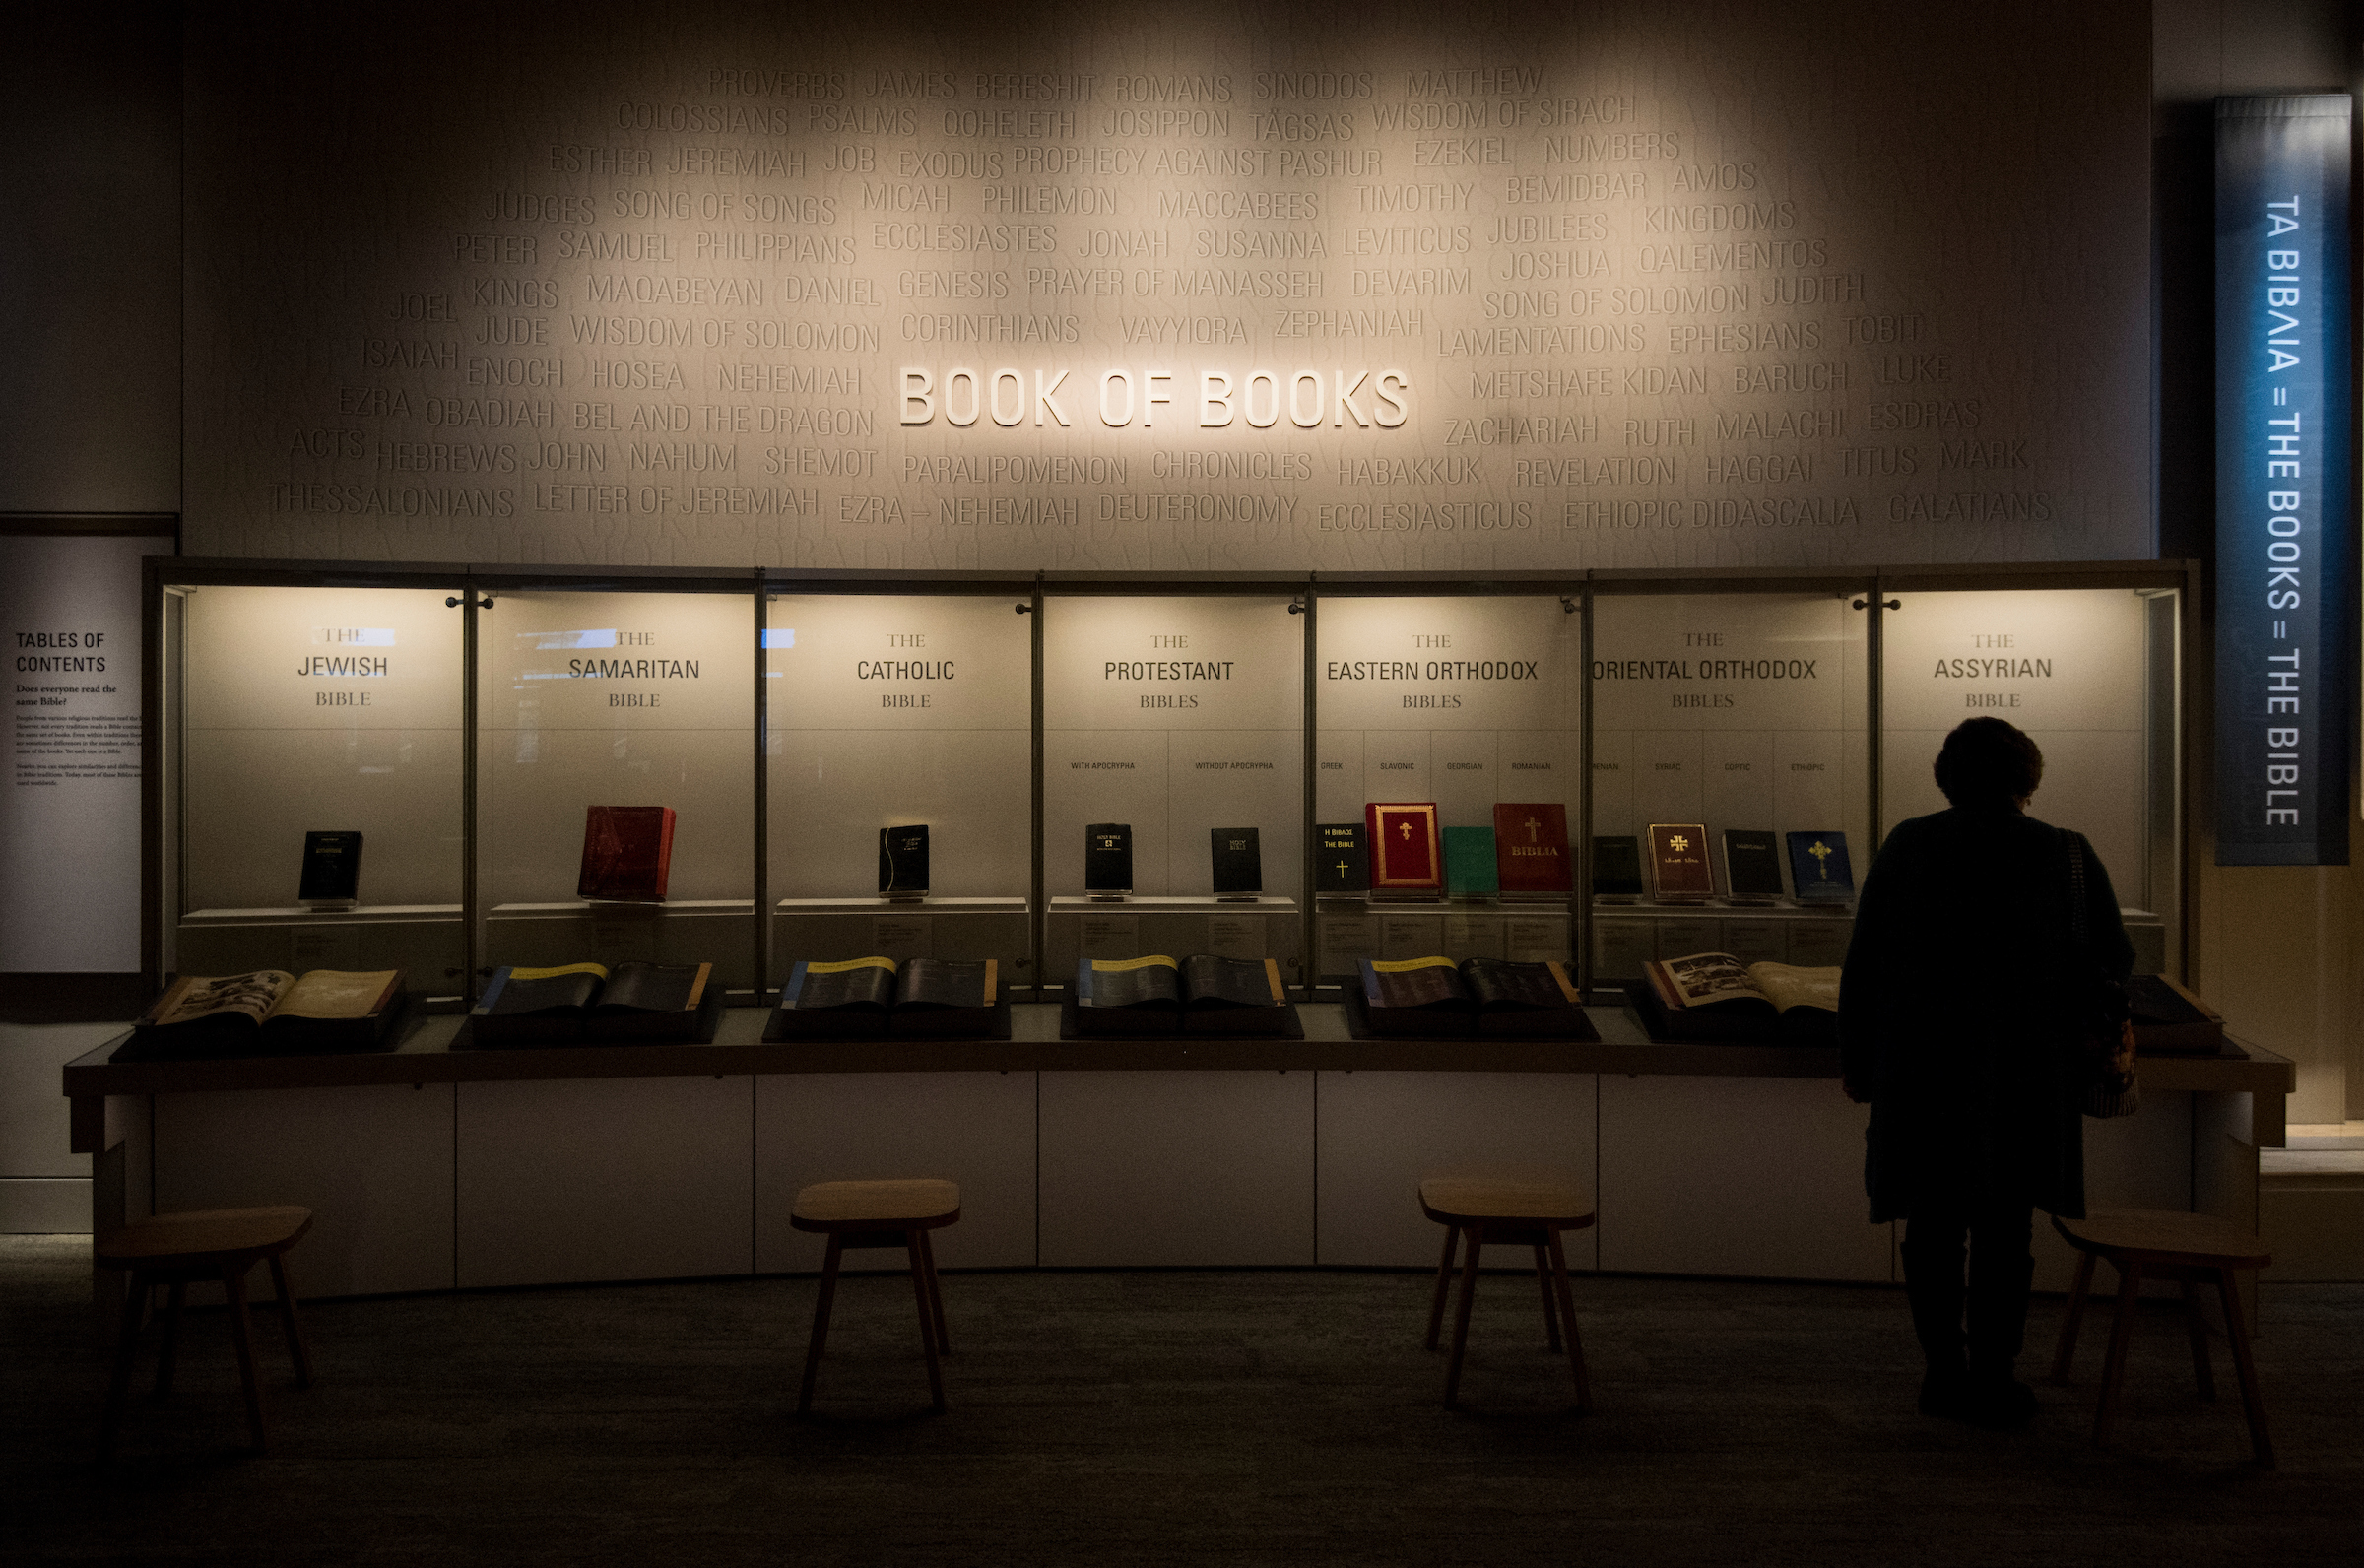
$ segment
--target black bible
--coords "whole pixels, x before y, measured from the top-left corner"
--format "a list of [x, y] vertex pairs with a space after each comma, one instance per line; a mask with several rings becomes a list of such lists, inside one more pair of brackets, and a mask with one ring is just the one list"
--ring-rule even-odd
[[1250, 898], [1262, 892], [1262, 882], [1259, 829], [1255, 827], [1215, 828], [1210, 830], [1213, 889], [1219, 897]]
[[1780, 850], [1773, 830], [1727, 829], [1723, 833], [1727, 876], [1726, 884], [1728, 901], [1737, 904], [1771, 904], [1782, 895]]
[[1315, 870], [1316, 892], [1358, 894], [1369, 891], [1368, 854], [1364, 838], [1364, 822], [1351, 822], [1316, 824], [1317, 850]]
[[1629, 834], [1595, 837], [1592, 873], [1592, 890], [1596, 897], [1631, 902], [1638, 900], [1643, 890], [1638, 838]]
[[363, 843], [363, 834], [357, 830], [307, 832], [299, 881], [298, 902], [308, 904], [350, 905], [358, 900], [358, 879]]
[[929, 827], [925, 823], [881, 828], [879, 842], [879, 893], [891, 898], [920, 898], [929, 891]]
[[1123, 823], [1097, 823], [1087, 825], [1084, 861], [1084, 886], [1087, 894], [1110, 896], [1128, 894], [1133, 890], [1133, 839], [1131, 825]]

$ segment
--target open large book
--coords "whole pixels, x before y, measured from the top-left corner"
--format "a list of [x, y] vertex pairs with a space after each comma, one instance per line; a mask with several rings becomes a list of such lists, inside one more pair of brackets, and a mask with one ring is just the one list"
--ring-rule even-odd
[[1517, 962], [1477, 956], [1455, 963], [1441, 955], [1406, 960], [1358, 960], [1358, 985], [1346, 993], [1349, 1032], [1381, 1038], [1495, 1037], [1555, 1039], [1588, 1042], [1598, 1040], [1565, 964], [1558, 962]]
[[468, 1043], [478, 1046], [558, 1045], [585, 1042], [712, 1041], [724, 1003], [721, 989], [711, 984], [711, 964], [664, 965], [633, 961], [609, 967], [591, 962], [541, 968], [506, 966], [498, 968], [470, 1016]]
[[913, 958], [898, 963], [882, 955], [835, 961], [799, 960], [794, 964], [764, 1036], [767, 1040], [899, 1038], [1009, 1039], [1009, 1000], [999, 985], [998, 960], [961, 961]]
[[1180, 1033], [1293, 1038], [1300, 1030], [1274, 959], [1233, 959], [1201, 953], [1178, 959], [1162, 954], [1130, 959], [1080, 959], [1073, 1002], [1063, 1010], [1063, 1034], [1084, 1037], [1169, 1037]]
[[1716, 1041], [1834, 1045], [1841, 972], [1838, 966], [1806, 967], [1768, 962], [1745, 964], [1729, 953], [1705, 952], [1645, 964], [1644, 980], [1627, 989], [1654, 1039], [1680, 1041]]
[[389, 1044], [403, 1008], [402, 974], [396, 970], [358, 972], [314, 970], [299, 976], [280, 970], [260, 970], [227, 977], [182, 976], [175, 980], [137, 1022], [131, 1046], [137, 1056], [249, 1054], [254, 1052], [370, 1050]]

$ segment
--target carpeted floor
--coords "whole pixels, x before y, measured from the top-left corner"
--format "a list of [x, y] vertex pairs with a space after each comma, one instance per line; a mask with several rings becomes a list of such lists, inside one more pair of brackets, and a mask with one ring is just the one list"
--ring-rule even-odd
[[[135, 1404], [119, 1463], [103, 1477], [89, 1465], [106, 1364], [89, 1337], [87, 1242], [0, 1237], [0, 1303], [6, 1327], [0, 1557], [13, 1561], [1132, 1564], [1136, 1563], [2067, 1564], [2359, 1564], [2364, 1550], [2364, 1286], [2269, 1286], [2259, 1351], [2282, 1467], [2253, 1470], [2227, 1361], [2218, 1355], [2225, 1403], [2198, 1405], [2178, 1319], [2160, 1310], [2136, 1342], [2116, 1452], [2083, 1447], [2102, 1339], [2089, 1328], [2078, 1389], [2040, 1388], [2044, 1413], [2024, 1435], [1982, 1434], [1913, 1413], [1917, 1364], [1899, 1292], [1828, 1286], [1601, 1277], [1575, 1286], [1599, 1410], [1568, 1415], [1565, 1366], [1545, 1353], [1532, 1279], [1483, 1280], [1461, 1415], [1440, 1409], [1442, 1359], [1419, 1350], [1428, 1280], [1415, 1274], [1302, 1272], [948, 1274], [950, 1414], [928, 1414], [909, 1286], [899, 1277], [851, 1278], [843, 1288], [815, 1418], [792, 1413], [815, 1282], [782, 1278], [317, 1303], [307, 1314], [319, 1383], [294, 1390], [274, 1319], [257, 1317], [275, 1430], [271, 1455], [248, 1459], [224, 1316], [192, 1313], [177, 1390], [166, 1405]], [[2026, 1370], [2048, 1357], [2059, 1304], [2039, 1303]]]

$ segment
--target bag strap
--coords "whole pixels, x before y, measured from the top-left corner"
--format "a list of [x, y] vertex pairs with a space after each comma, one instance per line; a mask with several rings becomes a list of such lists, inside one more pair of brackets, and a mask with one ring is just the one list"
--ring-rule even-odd
[[2081, 952], [2089, 944], [2089, 923], [2087, 907], [2084, 843], [2080, 835], [2068, 828], [2056, 828], [2068, 859], [2070, 907], [2070, 931], [2073, 944]]

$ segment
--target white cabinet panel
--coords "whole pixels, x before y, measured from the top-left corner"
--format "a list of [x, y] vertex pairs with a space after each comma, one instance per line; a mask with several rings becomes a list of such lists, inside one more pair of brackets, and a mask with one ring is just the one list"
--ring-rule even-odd
[[[1591, 1193], [1595, 1186], [1597, 1078], [1588, 1074], [1503, 1074], [1402, 1072], [1326, 1072], [1318, 1075], [1318, 1259], [1324, 1265], [1433, 1266], [1443, 1243], [1442, 1227], [1422, 1216], [1417, 1196], [1418, 1182], [1432, 1175], [1564, 1176]], [[1595, 1267], [1596, 1234], [1589, 1230], [1567, 1232], [1562, 1242], [1570, 1268]], [[1505, 1251], [1495, 1262], [1516, 1265], [1522, 1255]]]
[[457, 1109], [458, 1284], [463, 1287], [575, 1281], [709, 1275], [752, 1271], [752, 1079], [742, 1077], [530, 1081], [459, 1084]]
[[[315, 1211], [312, 1230], [288, 1256], [288, 1269], [298, 1298], [450, 1288], [453, 1274], [453, 1087], [435, 1084], [156, 1095], [154, 1120], [156, 1206], [159, 1212], [298, 1204]], [[249, 1279], [249, 1289], [263, 1299], [273, 1295], [267, 1274], [259, 1269]]]
[[1176, 1072], [1045, 1073], [1040, 1076], [1040, 1262], [1047, 1266], [1217, 1266], [1311, 1265], [1314, 1261], [1315, 1075], [1307, 1072], [1180, 1071]]
[[[951, 1180], [961, 1188], [962, 1218], [933, 1238], [940, 1267], [1030, 1267], [1036, 1262], [1036, 1077], [1033, 1073], [988, 1073], [770, 1075], [755, 1079], [755, 1268], [762, 1273], [819, 1270], [826, 1238], [793, 1230], [788, 1216], [797, 1189], [815, 1182], [933, 1177]], [[901, 1266], [900, 1252], [855, 1254], [851, 1263]]]

